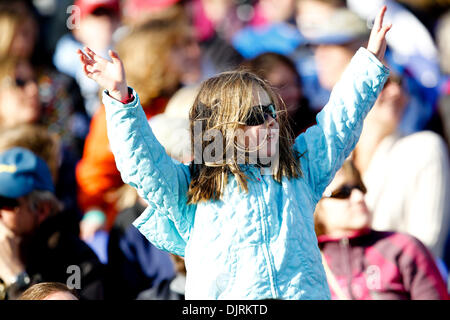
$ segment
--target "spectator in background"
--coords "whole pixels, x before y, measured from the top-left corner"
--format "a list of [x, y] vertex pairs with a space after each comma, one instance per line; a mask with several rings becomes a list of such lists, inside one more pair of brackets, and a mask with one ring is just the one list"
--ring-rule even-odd
[[436, 29], [436, 39], [439, 51], [440, 61], [440, 66], [442, 75], [440, 83], [440, 95], [438, 111], [443, 121], [446, 140], [450, 147], [450, 43], [448, 39], [450, 39], [450, 9], [438, 21]]
[[203, 76], [203, 80], [220, 72], [232, 70], [241, 63], [243, 59], [241, 55], [231, 44], [232, 36], [246, 23], [238, 15], [238, 4], [233, 0], [194, 0], [189, 1], [184, 4], [191, 18], [202, 53], [203, 58], [202, 62]]
[[265, 79], [276, 89], [282, 100], [285, 106], [291, 128], [296, 136], [305, 131], [307, 128], [316, 123], [315, 118], [316, 112], [310, 108], [309, 101], [303, 94], [301, 78], [297, 71], [294, 62], [287, 57], [281, 54], [268, 52], [246, 61], [242, 65], [250, 71]]
[[375, 18], [372, 13], [386, 4], [390, 9], [385, 21], [396, 26], [386, 39], [392, 55], [391, 65], [396, 63], [411, 75], [405, 79], [410, 95], [409, 105], [400, 124], [401, 130], [408, 134], [422, 130], [429, 129], [441, 134], [441, 127], [436, 112], [436, 105], [439, 93], [438, 88], [440, 75], [438, 50], [432, 36], [422, 22], [410, 11], [396, 1], [390, 0], [369, 0], [363, 1], [347, 0], [347, 4], [350, 9], [364, 19], [371, 22]]
[[122, 10], [122, 20], [124, 25], [134, 27], [146, 23], [150, 19], [154, 19], [156, 18], [161, 19], [167, 16], [171, 9], [178, 6], [182, 1], [178, 0], [123, 0], [121, 4]]
[[81, 218], [78, 211], [73, 209], [77, 204], [72, 202], [76, 199], [75, 195], [76, 193], [75, 182], [67, 179], [68, 175], [66, 174], [61, 177], [60, 174], [68, 169], [61, 163], [61, 151], [60, 147], [61, 141], [57, 135], [49, 132], [46, 128], [35, 124], [20, 124], [12, 128], [5, 128], [0, 130], [0, 150], [6, 150], [15, 147], [21, 147], [30, 150], [45, 161], [49, 167], [55, 186], [55, 195], [63, 204], [62, 216], [64, 216], [64, 224], [61, 224], [65, 231], [77, 236], [79, 235], [79, 222]]
[[[437, 258], [442, 258], [444, 241], [447, 232], [450, 207], [448, 201], [450, 194], [449, 165], [446, 147], [441, 137], [433, 132], [420, 132], [410, 135], [406, 135], [398, 129], [405, 111], [409, 106], [402, 75], [397, 69], [390, 77], [371, 111], [366, 118], [360, 139], [353, 153], [353, 159], [356, 166], [361, 173], [363, 180], [369, 191], [366, 198], [368, 206], [373, 213], [373, 229], [378, 230], [389, 230], [409, 233], [423, 242]], [[317, 31], [317, 35], [310, 40], [317, 46], [315, 53], [319, 74], [319, 79], [325, 88], [332, 88], [339, 78], [356, 50], [367, 41], [369, 31], [365, 22], [354, 13], [346, 9], [337, 9]]]
[[373, 228], [377, 230], [390, 230], [409, 233], [423, 242], [432, 252], [436, 258], [442, 259], [444, 246], [449, 227], [450, 213], [450, 168], [448, 152], [445, 142], [439, 135], [430, 131], [422, 131], [409, 135], [405, 135], [399, 132], [399, 125], [406, 107], [408, 98], [402, 83], [402, 76], [392, 69], [390, 77], [374, 106], [366, 118], [360, 139], [353, 153], [353, 159], [356, 166], [361, 172], [364, 182], [368, 188], [367, 203], [373, 214]]
[[57, 71], [46, 58], [46, 53], [41, 49], [40, 36], [40, 26], [31, 6], [28, 1], [22, 0], [9, 1], [0, 1], [0, 29], [2, 33], [2, 41], [0, 41], [0, 59], [16, 58], [31, 63], [38, 88], [40, 107], [39, 122], [47, 127], [51, 131], [61, 136], [65, 160], [75, 161], [80, 158], [88, 128], [89, 120], [84, 109], [84, 103], [78, 86], [73, 79]]
[[360, 177], [359, 173], [351, 162], [347, 160], [326, 189], [323, 197], [317, 204], [315, 215], [315, 225], [324, 266], [333, 299], [350, 300], [448, 300], [446, 285], [435, 263], [432, 255], [420, 241], [407, 234], [387, 231], [379, 232], [371, 229], [371, 213], [365, 203], [364, 196], [366, 188]]
[[162, 281], [159, 285], [141, 292], [137, 298], [137, 300], [185, 300], [186, 267], [185, 267], [184, 258], [173, 254], [169, 254], [175, 266], [176, 274], [172, 279]]
[[12, 57], [3, 57], [0, 61], [0, 128], [10, 128], [22, 123], [35, 123], [40, 121], [42, 114], [42, 107], [39, 100], [39, 91], [33, 68], [28, 61], [19, 59]]
[[336, 9], [345, 8], [345, 0], [296, 0], [296, 6], [295, 17], [297, 25], [301, 33], [308, 39], [317, 37], [321, 34], [319, 34], [322, 24], [330, 18]]
[[100, 103], [98, 93], [98, 87], [95, 82], [89, 79], [81, 72], [81, 68], [76, 55], [76, 50], [80, 49], [84, 46], [88, 46], [100, 54], [107, 55], [108, 50], [113, 47], [113, 34], [120, 25], [120, 0], [75, 0], [74, 3], [75, 8], [72, 13], [71, 32], [63, 36], [57, 43], [53, 58], [53, 62], [58, 70], [74, 78], [77, 82], [81, 90], [87, 114], [91, 117], [99, 107]]
[[[356, 51], [367, 43], [370, 32], [365, 22], [355, 14], [347, 9], [344, 8], [340, 9], [334, 9], [322, 24], [314, 28], [314, 32], [309, 38], [309, 43], [314, 46], [315, 61], [317, 66], [318, 76], [320, 83], [325, 89], [330, 90], [339, 79], [343, 71]], [[307, 3], [312, 0], [306, 0]]]
[[244, 27], [235, 34], [232, 39], [233, 46], [247, 59], [253, 58], [265, 52], [275, 52], [280, 54], [289, 55], [299, 46], [304, 44], [304, 38], [299, 31], [296, 25], [295, 18], [295, 0], [259, 0], [255, 6], [255, 22]]
[[[439, 113], [443, 122], [444, 132], [449, 149], [450, 147], [450, 44], [448, 40], [450, 37], [450, 10], [448, 10], [438, 21], [436, 29], [436, 39], [440, 56], [440, 64], [442, 75], [440, 86]], [[450, 228], [447, 232], [447, 239], [444, 251], [444, 261], [447, 267], [447, 270], [450, 270]]]
[[79, 300], [75, 291], [68, 288], [66, 284], [55, 282], [46, 282], [42, 283], [39, 283], [31, 286], [20, 296], [18, 300]]
[[[0, 59], [0, 129], [6, 132], [11, 131], [8, 139], [4, 139], [12, 148], [17, 141], [31, 145], [37, 139], [43, 135], [39, 133], [35, 136], [33, 130], [23, 129], [23, 125], [42, 125], [45, 127], [40, 131], [49, 131], [45, 134], [50, 134], [50, 128], [48, 128], [45, 119], [43, 107], [39, 99], [39, 90], [35, 76], [35, 72], [28, 61], [12, 57]], [[79, 211], [76, 195], [75, 164], [74, 156], [63, 145], [63, 136], [59, 136], [59, 140], [56, 153], [57, 155], [57, 165], [52, 167], [54, 175], [56, 188], [55, 194], [64, 204], [66, 209], [74, 220], [79, 222], [81, 213]]]
[[[148, 119], [159, 113], [163, 112], [169, 99], [182, 84], [183, 79], [200, 80], [201, 70], [200, 63], [201, 53], [182, 7], [178, 7], [170, 15], [163, 19], [152, 19], [147, 22], [136, 27], [118, 43], [117, 50], [123, 59], [125, 69], [129, 78], [130, 84], [139, 89], [141, 102]], [[120, 174], [117, 169], [113, 155], [110, 150], [106, 130], [105, 110], [102, 105], [92, 120], [90, 132], [87, 139], [83, 157], [77, 168], [77, 180], [79, 187], [79, 203], [86, 214], [81, 226], [82, 237], [86, 239], [91, 237], [105, 224], [106, 232], [111, 229], [118, 211], [116, 204], [119, 196], [116, 192], [123, 184]]]
[[[68, 282], [71, 275], [75, 277], [74, 282], [80, 289], [80, 295], [82, 299], [101, 299], [103, 295], [103, 282], [102, 267], [93, 251], [77, 237], [70, 233], [65, 232], [61, 227], [61, 222], [65, 219], [61, 212], [61, 204], [54, 195], [54, 188], [51, 175], [46, 162], [25, 148], [13, 148], [0, 152], [0, 278], [6, 291], [6, 299], [15, 299], [30, 285], [40, 282]], [[75, 274], [70, 273], [70, 266], [75, 267]]]

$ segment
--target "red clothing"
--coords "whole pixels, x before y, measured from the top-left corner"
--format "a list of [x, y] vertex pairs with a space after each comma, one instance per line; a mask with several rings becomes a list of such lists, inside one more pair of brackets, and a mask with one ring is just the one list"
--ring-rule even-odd
[[[379, 232], [371, 230], [364, 230], [348, 238], [334, 239], [327, 236], [319, 236], [319, 246], [334, 277], [348, 299], [367, 300], [377, 299], [382, 300], [448, 300], [446, 285], [436, 265], [432, 256], [423, 244], [412, 236], [395, 232]], [[338, 299], [337, 295], [330, 284], [332, 299]]]
[[[113, 224], [118, 211], [115, 205], [117, 198], [113, 193], [124, 184], [116, 167], [114, 157], [110, 149], [107, 133], [106, 126], [105, 107], [101, 106], [94, 115], [91, 121], [89, 133], [86, 139], [82, 158], [78, 164], [76, 170], [76, 177], [78, 188], [78, 202], [84, 213], [91, 208], [98, 208], [106, 213], [106, 227], [108, 231]], [[153, 101], [151, 105], [143, 108], [148, 119], [155, 115], [163, 112], [169, 99], [163, 98], [158, 98]]]

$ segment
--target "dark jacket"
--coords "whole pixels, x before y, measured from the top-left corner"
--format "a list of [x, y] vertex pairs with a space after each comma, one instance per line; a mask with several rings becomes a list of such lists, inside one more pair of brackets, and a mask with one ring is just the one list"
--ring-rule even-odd
[[144, 211], [145, 207], [137, 202], [133, 207], [126, 209], [118, 215], [112, 228], [109, 235], [108, 248], [107, 285], [105, 299], [112, 299], [131, 300], [135, 299], [141, 291], [158, 286], [163, 280], [171, 280], [175, 275], [174, 267], [168, 253], [162, 251], [153, 246], [131, 223]]
[[[418, 240], [410, 235], [394, 232], [379, 232], [371, 230], [366, 230], [355, 233], [352, 237], [335, 239], [325, 236], [319, 236], [319, 246], [334, 277], [348, 299], [367, 300], [375, 299], [388, 300], [422, 300], [426, 299], [437, 300], [448, 299], [446, 285], [428, 249]], [[333, 299], [338, 299], [337, 295], [331, 284], [330, 289]], [[327, 278], [330, 285], [330, 278], [327, 273]]]
[[[103, 299], [103, 266], [98, 259], [96, 255], [82, 240], [75, 236], [63, 212], [45, 220], [39, 227], [34, 235], [24, 240], [21, 246], [21, 250], [26, 270], [31, 279], [31, 285], [36, 283], [45, 282], [59, 282], [75, 287], [81, 300], [92, 300]], [[13, 286], [7, 293], [9, 299], [17, 299], [23, 291], [17, 290]]]

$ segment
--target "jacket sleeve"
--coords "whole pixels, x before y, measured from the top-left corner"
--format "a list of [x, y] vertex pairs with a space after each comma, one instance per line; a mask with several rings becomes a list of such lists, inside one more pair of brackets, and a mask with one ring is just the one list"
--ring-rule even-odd
[[344, 161], [355, 147], [361, 133], [364, 118], [370, 110], [382, 89], [390, 71], [371, 53], [364, 48], [360, 48], [353, 58], [340, 79], [331, 92], [330, 100], [317, 116], [317, 125], [312, 126], [304, 133], [297, 137], [294, 147], [301, 155], [301, 164], [304, 176], [311, 187], [316, 202], [320, 199], [325, 189], [334, 177], [336, 171], [340, 169]]
[[193, 224], [195, 209], [195, 205], [187, 205], [187, 193], [190, 180], [189, 170], [187, 166], [176, 161], [169, 157], [162, 146], [155, 137], [148, 123], [137, 94], [133, 89], [134, 100], [128, 104], [123, 104], [112, 98], [104, 91], [103, 96], [103, 101], [106, 108], [107, 130], [110, 145], [123, 181], [136, 189], [141, 197], [148, 203], [148, 207], [133, 224], [142, 234], [158, 248], [184, 257], [184, 249]]

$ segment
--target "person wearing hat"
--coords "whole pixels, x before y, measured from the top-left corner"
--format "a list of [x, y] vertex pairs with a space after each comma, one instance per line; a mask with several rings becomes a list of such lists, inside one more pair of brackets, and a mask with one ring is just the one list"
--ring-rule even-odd
[[102, 267], [95, 253], [83, 242], [72, 234], [64, 231], [64, 218], [61, 214], [62, 206], [55, 196], [51, 173], [46, 163], [39, 157], [27, 149], [16, 147], [0, 152], [0, 299], [15, 299], [32, 284], [46, 281], [66, 283], [79, 289], [81, 298], [86, 299], [101, 299], [103, 295]]
[[316, 27], [311, 29], [308, 34], [308, 43], [315, 48], [315, 61], [317, 65], [319, 81], [322, 87], [328, 90], [332, 89], [339, 79], [344, 70], [357, 50], [361, 47], [366, 45], [369, 38], [370, 32], [366, 22], [350, 10], [343, 8], [336, 8], [330, 15], [328, 19], [324, 20], [324, 23], [316, 25]]
[[[401, 124], [414, 93], [409, 91], [406, 83], [407, 76], [390, 63], [391, 74], [373, 107], [366, 117], [360, 138], [352, 154], [352, 158], [369, 190], [366, 198], [369, 208], [373, 213], [372, 227], [376, 230], [404, 232], [414, 236], [424, 243], [432, 253], [442, 267], [443, 248], [450, 221], [450, 205], [448, 201], [450, 194], [450, 177], [448, 152], [445, 142], [438, 134], [425, 130], [410, 134], [402, 130]], [[309, 38], [310, 43], [315, 46], [315, 57], [318, 67], [318, 76], [323, 87], [332, 88], [339, 79], [357, 49], [367, 41], [370, 31], [365, 21], [348, 9], [336, 9], [326, 21], [317, 27]], [[441, 268], [442, 273], [447, 277], [445, 268]]]

